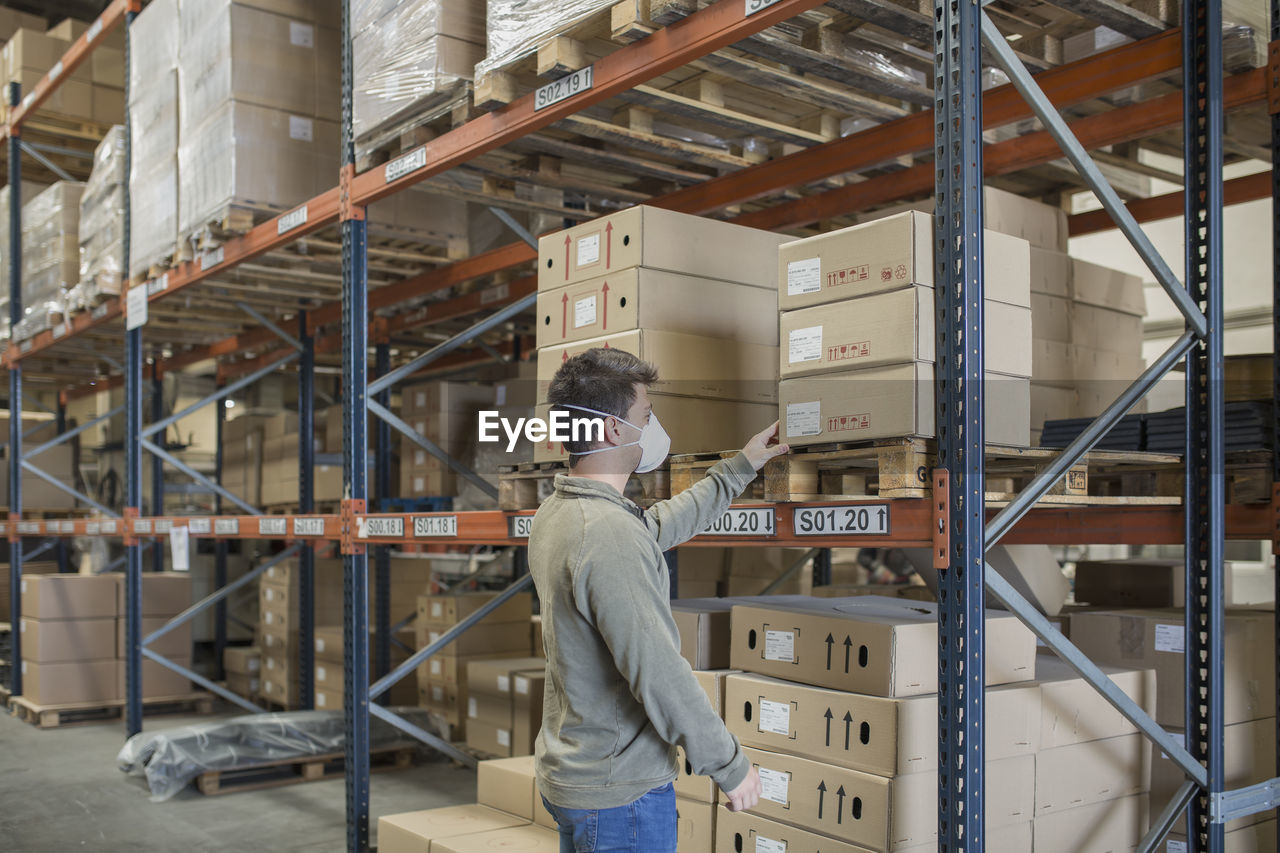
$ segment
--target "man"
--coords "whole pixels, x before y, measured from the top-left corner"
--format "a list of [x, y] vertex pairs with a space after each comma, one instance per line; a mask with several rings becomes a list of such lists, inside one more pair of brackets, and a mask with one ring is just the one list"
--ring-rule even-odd
[[776, 444], [777, 423], [751, 439], [741, 453], [712, 467], [703, 482], [645, 512], [622, 494], [631, 473], [655, 470], [665, 459], [671, 443], [650, 404], [647, 387], [658, 379], [654, 368], [627, 352], [597, 347], [567, 360], [552, 378], [548, 402], [592, 427], [591, 440], [566, 442], [572, 470], [555, 478], [555, 492], [544, 501], [533, 520], [529, 542], [529, 567], [541, 600], [547, 671], [543, 725], [536, 744], [536, 773], [544, 803], [559, 825], [562, 853], [597, 851], [672, 853], [676, 850], [675, 744], [683, 748], [695, 773], [710, 776], [727, 795], [732, 810], [753, 808], [761, 794], [759, 776], [713, 709], [679, 650], [679, 638], [669, 606], [670, 584], [662, 552], [685, 542], [722, 513], [768, 460], [789, 450]]

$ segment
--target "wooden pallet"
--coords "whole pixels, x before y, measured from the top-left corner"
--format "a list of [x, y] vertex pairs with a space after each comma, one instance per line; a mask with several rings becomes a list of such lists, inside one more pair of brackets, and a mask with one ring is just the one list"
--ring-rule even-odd
[[[264, 513], [270, 515], [302, 515], [298, 502], [268, 505], [263, 507]], [[340, 501], [314, 501], [312, 510], [304, 514], [309, 515], [340, 514], [341, 508]]]
[[174, 267], [192, 259], [193, 253], [187, 240], [178, 240], [170, 252], [157, 256], [150, 262], [145, 270], [129, 276], [128, 285], [131, 288], [152, 280], [158, 279]]
[[[214, 795], [265, 789], [341, 777], [344, 771], [345, 756], [342, 752], [259, 763], [236, 768], [207, 771], [196, 777], [196, 787], [204, 795]], [[406, 769], [411, 766], [417, 747], [410, 745], [399, 745], [373, 750], [370, 755], [370, 772]]]
[[[1171, 461], [1144, 465], [1136, 463], [1113, 467], [1103, 462], [1091, 466], [1091, 493], [1102, 495], [1119, 495], [1141, 493], [1164, 495], [1179, 495], [1183, 493], [1185, 482], [1185, 468], [1178, 457], [1174, 456]], [[1225, 478], [1227, 502], [1232, 504], [1265, 503], [1272, 501], [1272, 455], [1266, 450], [1230, 452], [1226, 454]]]
[[[499, 471], [499, 510], [519, 510], [536, 509], [544, 498], [550, 494], [555, 474], [568, 473], [568, 465], [564, 462], [550, 462], [534, 463], [530, 462], [512, 466], [500, 466]], [[628, 497], [632, 496], [638, 482], [638, 496], [633, 498], [637, 504], [647, 507], [670, 496], [669, 471], [665, 465], [656, 471], [634, 475], [628, 486]]]
[[[764, 469], [764, 499], [771, 501], [802, 501], [838, 499], [846, 497], [923, 498], [931, 494], [930, 472], [936, 463], [936, 444], [932, 439], [902, 438], [867, 443], [824, 445], [796, 448], [791, 454], [771, 460]], [[1097, 495], [1090, 489], [1090, 471], [1096, 465], [1106, 465], [1109, 470], [1178, 463], [1177, 455], [1107, 451], [1095, 451], [1071, 468], [1049, 491], [1041, 502], [1066, 504], [1177, 503], [1180, 493], [1143, 491], [1130, 494]], [[1007, 502], [1058, 454], [1057, 450], [988, 445], [986, 452], [987, 500], [994, 503]]]
[[[11, 715], [40, 728], [54, 728], [70, 725], [102, 722], [120, 717], [125, 706], [125, 701], [81, 703], [41, 706], [21, 696], [12, 696], [8, 701]], [[150, 714], [188, 713], [209, 714], [213, 708], [213, 696], [203, 691], [175, 696], [148, 698], [143, 700], [143, 708]]]
[[362, 172], [402, 155], [431, 140], [441, 133], [459, 126], [471, 118], [472, 86], [470, 81], [460, 80], [416, 104], [410, 113], [395, 116], [363, 134], [355, 143], [357, 172]]
[[[735, 457], [740, 450], [728, 450], [715, 452], [676, 455], [671, 457], [668, 463], [670, 470], [670, 492], [673, 496], [688, 489], [704, 478], [711, 467], [723, 460]], [[765, 480], [759, 473], [751, 482], [741, 496], [742, 500], [764, 500], [765, 492]]]

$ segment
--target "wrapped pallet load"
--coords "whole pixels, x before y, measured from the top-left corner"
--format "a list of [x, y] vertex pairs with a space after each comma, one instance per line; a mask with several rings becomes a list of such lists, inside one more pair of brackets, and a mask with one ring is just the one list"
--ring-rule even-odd
[[147, 45], [146, 49], [129, 51], [129, 118], [131, 130], [131, 167], [129, 188], [131, 200], [130, 265], [128, 275], [132, 278], [146, 274], [152, 266], [167, 266], [174, 255], [177, 242], [178, 182], [178, 3], [174, 0], [153, 0], [130, 26], [134, 43]]
[[13, 339], [23, 340], [62, 321], [66, 308], [67, 293], [79, 280], [79, 243], [78, 232], [81, 196], [85, 185], [79, 182], [63, 181], [54, 184], [24, 204], [22, 211], [22, 290], [24, 318], [13, 330]]
[[477, 81], [492, 72], [502, 70], [513, 62], [535, 53], [541, 46], [598, 11], [610, 8], [614, 0], [488, 0], [487, 21], [487, 51], [484, 60], [475, 67]]
[[[0, 273], [3, 277], [3, 281], [0, 285], [0, 341], [7, 341], [10, 335], [9, 320], [9, 297], [10, 263], [11, 258], [8, 226], [0, 228]], [[0, 222], [9, 223], [10, 196], [9, 186], [0, 187]], [[46, 187], [43, 185], [23, 180], [21, 184], [21, 200], [30, 200]]]
[[125, 173], [125, 141], [124, 126], [118, 125], [111, 129], [95, 151], [94, 166], [81, 199], [80, 220], [80, 282], [71, 292], [69, 299], [70, 310], [88, 310], [107, 296], [119, 296], [123, 269], [123, 240]]

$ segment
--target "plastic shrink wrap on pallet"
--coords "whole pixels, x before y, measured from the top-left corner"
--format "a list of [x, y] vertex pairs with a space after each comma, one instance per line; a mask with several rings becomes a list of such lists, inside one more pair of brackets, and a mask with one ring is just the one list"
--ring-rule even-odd
[[80, 268], [79, 282], [69, 295], [68, 308], [72, 311], [91, 309], [105, 296], [119, 296], [123, 269], [123, 235], [125, 179], [125, 136], [123, 126], [117, 125], [111, 129], [95, 151], [94, 165], [81, 199], [79, 236], [80, 246]]
[[66, 313], [66, 293], [79, 282], [79, 238], [78, 234], [80, 203], [85, 184], [77, 182], [63, 181], [54, 184], [24, 204], [22, 210], [22, 290], [24, 318], [13, 330], [13, 339], [23, 340], [60, 322]]
[[132, 43], [148, 47], [129, 51], [129, 118], [131, 129], [131, 167], [130, 182], [131, 212], [129, 277], [146, 274], [150, 267], [167, 264], [174, 256], [177, 242], [178, 184], [178, 85], [177, 81], [178, 7], [176, 0], [152, 0], [131, 25]]
[[476, 65], [475, 72], [477, 77], [502, 68], [517, 60], [534, 53], [545, 43], [598, 11], [612, 7], [614, 0], [487, 0], [487, 49], [485, 59]]
[[[9, 211], [10, 189], [7, 185], [0, 188], [0, 274], [3, 278], [0, 282], [0, 341], [7, 341], [10, 336], [9, 299], [10, 274]], [[26, 181], [21, 183], [21, 200], [29, 201], [45, 189], [46, 185]]]

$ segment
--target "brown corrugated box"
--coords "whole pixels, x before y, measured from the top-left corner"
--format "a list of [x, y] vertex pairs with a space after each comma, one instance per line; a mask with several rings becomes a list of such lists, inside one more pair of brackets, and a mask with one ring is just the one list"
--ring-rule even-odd
[[342, 710], [344, 706], [344, 696], [342, 688], [336, 689], [322, 688], [317, 686], [314, 691], [314, 704], [316, 710]]
[[[696, 775], [682, 747], [677, 747], [678, 775], [674, 782], [675, 793], [680, 797], [701, 802], [712, 803], [716, 801], [718, 787], [709, 777]], [[723, 719], [724, 712], [726, 677], [738, 671], [725, 669], [695, 671], [694, 675], [717, 716]]]
[[[1119, 560], [1077, 561], [1075, 572], [1075, 598], [1079, 603], [1113, 607], [1140, 608], [1183, 607], [1185, 590], [1185, 564], [1184, 560], [1125, 559]], [[1223, 572], [1224, 600], [1231, 601], [1231, 572]]]
[[[937, 769], [937, 698], [935, 694], [893, 699], [813, 687], [761, 676], [737, 673], [727, 679], [724, 716], [730, 732], [745, 746], [794, 754], [814, 760], [887, 777]], [[986, 758], [992, 760], [1035, 754], [1040, 744], [1040, 693], [1034, 684], [989, 688], [986, 692]]]
[[513, 743], [511, 726], [503, 726], [468, 718], [466, 728], [466, 744], [479, 752], [502, 757], [508, 757], [512, 756]]
[[738, 340], [642, 329], [638, 329], [541, 349], [538, 353], [538, 402], [546, 402], [552, 379], [563, 363], [574, 356], [597, 347], [618, 349], [632, 354], [657, 368], [658, 380], [652, 387], [653, 392], [688, 397], [773, 403], [777, 398], [777, 347], [742, 342]]
[[[730, 620], [732, 601], [716, 598], [674, 600], [671, 605], [672, 615], [679, 633], [681, 654], [694, 670], [719, 669], [729, 666], [730, 644]], [[680, 569], [682, 576], [684, 569], [683, 564]]]
[[[1225, 790], [1235, 790], [1267, 781], [1275, 775], [1275, 748], [1276, 728], [1274, 716], [1264, 719], [1224, 726], [1223, 777]], [[1186, 778], [1182, 770], [1160, 750], [1153, 750], [1150, 791], [1152, 802], [1160, 807], [1169, 802]], [[1228, 831], [1252, 825], [1274, 817], [1274, 812], [1265, 811], [1228, 821], [1225, 826]], [[1185, 745], [1185, 733], [1175, 730], [1174, 735]]]
[[1031, 300], [1033, 337], [1037, 340], [1051, 341], [1069, 344], [1072, 340], [1072, 329], [1071, 302], [1066, 298], [1040, 293], [1031, 293]]
[[417, 670], [419, 679], [424, 681], [429, 680], [440, 684], [459, 685], [465, 686], [467, 679], [467, 666], [472, 661], [510, 657], [508, 652], [497, 652], [484, 654], [459, 656], [448, 654], [437, 654], [427, 659]]
[[[1138, 730], [1123, 716], [1090, 684], [1082, 679], [1066, 664], [1056, 657], [1041, 655], [1036, 660], [1036, 679], [1040, 694], [1040, 747], [1045, 750], [1078, 743], [1111, 738], [1134, 733]], [[1154, 670], [1103, 666], [1102, 670], [1114, 684], [1148, 714], [1155, 714], [1156, 678]]]
[[543, 348], [635, 329], [647, 329], [733, 339], [740, 342], [773, 346], [778, 345], [778, 331], [774, 316], [777, 298], [765, 288], [643, 267], [635, 268], [538, 293], [537, 307], [537, 347]]
[[521, 819], [477, 804], [450, 807], [383, 816], [378, 819], [377, 836], [379, 853], [421, 853], [431, 847], [431, 841], [459, 835], [474, 834], [496, 829], [521, 825]]
[[531, 825], [490, 831], [472, 835], [456, 836], [432, 843], [431, 849], [432, 853], [485, 853], [497, 849], [516, 849], [530, 853], [557, 853], [560, 849], [560, 834], [535, 825]]
[[261, 670], [261, 651], [255, 646], [229, 646], [224, 649], [223, 658], [223, 667], [228, 673], [255, 674]]
[[[481, 608], [495, 597], [497, 593], [477, 592], [466, 592], [453, 595], [420, 595], [418, 599], [418, 620], [441, 625], [455, 624]], [[532, 614], [531, 595], [522, 593], [511, 597], [486, 617], [485, 624], [524, 621], [528, 621]]]
[[677, 821], [677, 853], [707, 853], [712, 850], [715, 831], [716, 807], [713, 803], [703, 803], [678, 797], [676, 801]]
[[1048, 814], [1149, 791], [1150, 779], [1151, 745], [1141, 733], [1074, 744], [1041, 751], [1035, 761], [1035, 806], [1037, 815]]
[[496, 809], [533, 822], [535, 801], [539, 810], [544, 809], [538, 797], [533, 755], [483, 761], [477, 764], [477, 779], [478, 801], [480, 805]]
[[226, 677], [226, 683], [227, 689], [236, 694], [247, 698], [255, 695], [260, 692], [261, 681], [259, 676], [233, 672], [227, 672]]
[[[186, 696], [193, 689], [189, 680], [157, 662], [149, 659], [142, 659], [142, 695], [143, 699]], [[126, 661], [120, 660], [116, 662], [117, 691], [120, 698], [124, 698], [126, 694]], [[190, 670], [192, 662], [189, 655], [184, 658], [172, 658], [172, 662]]]
[[[184, 572], [146, 572], [141, 575], [141, 616], [146, 617], [171, 617], [182, 612], [193, 603], [191, 574]], [[125, 614], [123, 574], [116, 573], [111, 576], [118, 578], [117, 595], [118, 614]]]
[[1096, 851], [1130, 851], [1136, 848], [1148, 826], [1149, 799], [1147, 794], [1138, 794], [1038, 816], [1033, 820], [1034, 848], [1037, 853], [1076, 853], [1081, 850]]
[[513, 749], [520, 754], [533, 754], [536, 739], [541, 727], [544, 701], [546, 674], [544, 668], [539, 670], [518, 673], [512, 678], [513, 701]]
[[118, 575], [87, 576], [66, 574], [24, 576], [20, 582], [22, 616], [38, 619], [85, 619], [114, 618], [117, 614], [117, 599], [116, 586]]
[[514, 678], [517, 673], [544, 671], [546, 661], [531, 657], [510, 657], [487, 660], [479, 660], [468, 663], [467, 676], [469, 689], [472, 694], [479, 693], [509, 697], [513, 696]]
[[[444, 648], [452, 655], [465, 656], [495, 653], [507, 653], [509, 657], [519, 653], [528, 653], [530, 646], [530, 636], [527, 621], [492, 623], [485, 622], [481, 630], [464, 632]], [[418, 622], [415, 624], [419, 649], [435, 642], [454, 626]]]
[[[937, 604], [869, 596], [840, 599], [810, 599], [802, 597], [783, 597], [769, 606], [735, 606], [732, 610], [732, 667], [808, 684], [883, 696], [908, 696], [937, 692]], [[1034, 676], [1035, 646], [1033, 634], [1010, 613], [987, 611], [985, 683], [991, 685], [1031, 680]]]
[[[147, 646], [151, 650], [165, 657], [173, 658], [190, 657], [192, 653], [193, 632], [192, 623], [189, 621], [175, 627]], [[114, 620], [114, 645], [117, 657], [124, 657], [127, 651], [125, 635], [127, 619], [119, 617]], [[142, 617], [140, 639], [144, 638], [165, 625], [171, 617]]]
[[539, 239], [539, 290], [550, 289], [640, 266], [712, 278], [766, 288], [775, 287], [774, 270], [778, 248], [788, 237], [706, 218], [640, 205]]
[[101, 660], [115, 657], [115, 619], [61, 619], [43, 620], [23, 618], [20, 625], [22, 660], [43, 663]]
[[89, 661], [52, 663], [44, 664], [23, 660], [21, 664], [23, 680], [23, 697], [30, 702], [44, 706], [101, 702], [107, 703], [119, 700], [123, 694], [117, 678], [117, 667], [121, 662], [112, 659]]
[[[832, 839], [827, 836], [774, 821], [750, 813], [732, 812], [720, 805], [717, 809], [715, 834], [716, 840], [715, 853], [772, 853], [777, 850], [786, 853], [867, 853], [867, 848]], [[1028, 822], [985, 829], [986, 848], [993, 851], [1032, 851], [1032, 824]], [[895, 853], [936, 853], [937, 844], [928, 844], [902, 849]]]

